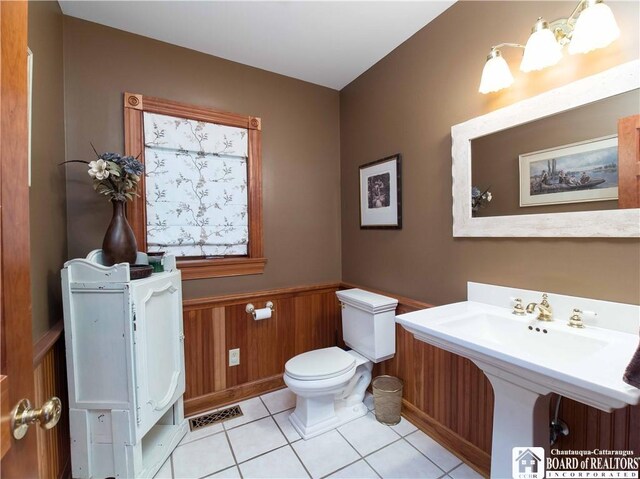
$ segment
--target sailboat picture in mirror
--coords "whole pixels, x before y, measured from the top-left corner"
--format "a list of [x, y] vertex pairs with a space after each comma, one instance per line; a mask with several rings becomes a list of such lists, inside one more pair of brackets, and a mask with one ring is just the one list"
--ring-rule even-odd
[[618, 166], [617, 135], [525, 154], [519, 155], [520, 177], [520, 207], [554, 204], [614, 200], [618, 199]]

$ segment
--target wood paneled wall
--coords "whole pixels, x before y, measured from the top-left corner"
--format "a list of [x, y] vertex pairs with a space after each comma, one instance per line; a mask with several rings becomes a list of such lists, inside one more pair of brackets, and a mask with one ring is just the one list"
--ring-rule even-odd
[[[335, 294], [340, 284], [334, 283], [295, 288], [289, 288], [252, 293], [184, 301], [184, 316], [186, 377], [185, 411], [188, 416], [284, 386], [282, 377], [285, 362], [296, 355], [309, 350], [341, 344], [341, 320], [339, 304]], [[256, 321], [245, 311], [246, 303], [252, 303], [257, 308], [263, 308], [266, 301], [274, 302], [274, 311], [271, 319]], [[228, 367], [228, 350], [240, 348], [240, 365]]]
[[[561, 404], [559, 417], [566, 422], [571, 430], [569, 436], [560, 439], [555, 447], [566, 450], [580, 450], [584, 449], [591, 450], [595, 449], [634, 450], [636, 455], [640, 454], [640, 405], [625, 407], [609, 414], [569, 399], [563, 398]], [[552, 409], [555, 404], [552, 400]]]
[[60, 323], [53, 328], [34, 347], [34, 377], [35, 391], [34, 404], [38, 407], [54, 395], [62, 400], [62, 416], [57, 426], [49, 430], [45, 430], [37, 426], [32, 426], [30, 433], [35, 433], [37, 437], [39, 479], [58, 479], [70, 477], [70, 445], [67, 390], [67, 382], [64, 339], [62, 333], [62, 320]]

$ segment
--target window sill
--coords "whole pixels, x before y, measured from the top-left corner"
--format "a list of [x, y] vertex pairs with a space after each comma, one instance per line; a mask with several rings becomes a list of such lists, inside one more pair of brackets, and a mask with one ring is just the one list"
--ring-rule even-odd
[[230, 258], [226, 259], [208, 259], [186, 260], [178, 260], [177, 265], [181, 272], [183, 280], [188, 280], [235, 276], [262, 274], [267, 260], [266, 258]]

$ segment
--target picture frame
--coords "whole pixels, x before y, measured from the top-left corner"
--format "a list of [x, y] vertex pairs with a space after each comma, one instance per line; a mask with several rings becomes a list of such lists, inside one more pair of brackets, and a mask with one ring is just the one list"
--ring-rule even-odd
[[618, 141], [617, 134], [599, 138], [519, 155], [520, 183], [520, 207], [613, 200], [618, 200]]
[[360, 229], [402, 229], [401, 200], [401, 155], [400, 153], [372, 162], [359, 166], [360, 196]]

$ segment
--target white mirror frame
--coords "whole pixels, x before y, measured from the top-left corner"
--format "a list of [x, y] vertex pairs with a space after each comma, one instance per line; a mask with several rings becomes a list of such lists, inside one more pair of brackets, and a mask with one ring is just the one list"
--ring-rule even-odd
[[582, 79], [462, 123], [452, 127], [453, 237], [640, 237], [640, 209], [621, 209], [596, 211], [517, 215], [473, 218], [471, 207], [471, 140], [565, 111], [609, 97], [640, 88], [640, 59], [614, 67], [601, 73]]

